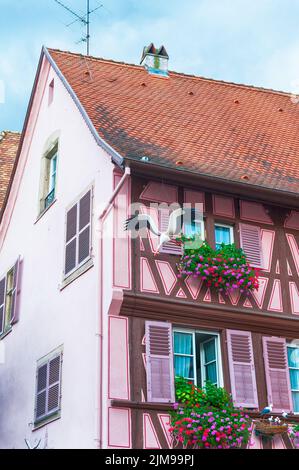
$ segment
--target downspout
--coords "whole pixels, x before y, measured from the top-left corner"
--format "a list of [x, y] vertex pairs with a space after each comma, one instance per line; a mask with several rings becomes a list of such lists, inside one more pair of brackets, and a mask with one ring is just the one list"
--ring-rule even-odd
[[97, 321], [96, 331], [97, 345], [96, 349], [97, 353], [96, 358], [96, 375], [97, 373], [96, 382], [96, 435], [95, 439], [97, 448], [103, 448], [103, 430], [104, 426], [103, 419], [103, 388], [104, 378], [103, 355], [103, 340], [104, 334], [103, 316], [104, 312], [103, 303], [103, 236], [104, 222], [110, 211], [114, 206], [115, 199], [131, 173], [130, 168], [126, 166], [123, 176], [114, 190], [107, 204], [99, 217], [99, 233], [100, 237], [99, 248], [99, 284], [100, 288], [99, 299], [99, 321]]

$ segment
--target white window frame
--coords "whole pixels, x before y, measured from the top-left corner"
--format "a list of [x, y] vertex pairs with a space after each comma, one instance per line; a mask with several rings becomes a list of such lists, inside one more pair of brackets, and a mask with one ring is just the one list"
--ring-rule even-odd
[[[289, 344], [287, 344], [287, 349], [290, 348], [294, 349], [298, 349], [299, 351], [299, 345]], [[293, 392], [295, 392], [299, 393], [299, 389], [297, 390], [291, 388], [291, 377], [290, 380], [290, 387], [292, 398], [293, 401]], [[299, 370], [299, 367], [293, 367], [289, 365], [289, 361], [288, 364], [288, 370]], [[296, 415], [299, 415], [299, 409], [298, 411], [294, 411], [295, 416]], [[288, 358], [288, 355], [287, 356]]]
[[[56, 152], [56, 153], [53, 154], [50, 160], [49, 179], [49, 189], [48, 187], [49, 193], [47, 194], [49, 194], [54, 190], [55, 192], [56, 186], [57, 167], [58, 155], [58, 148]], [[53, 165], [54, 159], [56, 162], [55, 166], [55, 170], [54, 172]], [[52, 180], [54, 176], [54, 185], [52, 188]]]
[[[194, 383], [197, 387], [197, 369], [196, 358], [197, 352], [200, 354], [201, 370], [201, 375], [203, 383], [198, 386], [204, 386], [205, 380], [205, 373], [203, 370], [203, 359], [202, 354], [204, 354], [203, 348], [201, 343], [200, 351], [196, 351], [196, 346], [195, 335], [198, 334], [213, 335], [216, 340], [216, 347], [217, 383], [217, 387], [223, 387], [224, 382], [223, 379], [223, 368], [221, 352], [220, 333], [218, 332], [204, 330], [179, 328], [173, 327], [173, 361], [175, 356], [175, 355], [188, 356], [183, 354], [178, 354], [174, 352], [174, 332], [183, 333], [188, 333], [193, 335], [193, 353], [194, 360], [193, 364], [194, 372]], [[203, 343], [211, 340], [213, 338], [210, 338], [203, 342]]]
[[234, 242], [234, 226], [232, 225], [215, 222], [214, 225], [214, 231], [215, 243], [215, 247], [217, 246], [216, 237], [216, 227], [218, 227], [229, 228], [230, 232], [230, 244], [233, 244]]
[[[12, 282], [14, 282], [14, 269], [15, 265], [12, 265], [6, 272], [3, 276], [0, 276], [0, 280], [5, 279], [4, 298], [4, 303], [3, 305], [2, 303], [0, 307], [4, 306], [3, 317], [3, 328], [2, 333], [0, 330], [0, 339], [5, 336], [7, 332], [8, 332], [12, 329], [11, 320], [12, 311], [10, 311], [10, 316], [8, 324], [6, 321], [7, 295], [8, 297], [7, 286], [7, 281], [8, 273], [9, 275], [12, 271]], [[12, 286], [11, 293], [13, 293], [13, 288]]]
[[[201, 375], [205, 384], [206, 380], [206, 366], [212, 363], [216, 362], [216, 385], [219, 386], [219, 374], [218, 365], [219, 361], [218, 356], [219, 356], [218, 351], [217, 339], [215, 335], [214, 337], [206, 340], [200, 343], [200, 348], [201, 368]], [[209, 362], [205, 362], [204, 344], [211, 342], [212, 341], [216, 342], [215, 343], [215, 360]]]
[[[67, 208], [65, 212], [65, 222], [64, 245], [64, 254], [63, 275], [63, 279], [68, 279], [72, 274], [78, 270], [89, 261], [92, 257], [92, 243], [93, 213], [94, 186], [94, 185], [93, 184], [82, 192], [79, 197], [70, 204]], [[76, 265], [72, 270], [65, 274], [66, 247], [76, 238], [76, 262], [79, 258], [79, 237], [82, 232], [86, 229], [88, 225], [90, 226], [89, 241], [89, 248], [90, 246], [89, 254], [86, 258]], [[90, 205], [90, 222], [79, 231], [80, 199], [86, 195], [91, 190]], [[75, 236], [66, 243], [67, 227], [67, 214], [70, 209], [76, 205], [77, 207], [76, 232]]]
[[[194, 377], [192, 378], [185, 378], [188, 380], [193, 381], [195, 385], [197, 385], [196, 362], [196, 349], [195, 338], [195, 334], [194, 330], [183, 330], [178, 329], [174, 328], [176, 329], [173, 329], [173, 358], [174, 360], [175, 356], [186, 357], [193, 357], [193, 365]], [[192, 340], [193, 354], [189, 354], [175, 353], [174, 350], [174, 334], [176, 333], [189, 334], [192, 336]]]

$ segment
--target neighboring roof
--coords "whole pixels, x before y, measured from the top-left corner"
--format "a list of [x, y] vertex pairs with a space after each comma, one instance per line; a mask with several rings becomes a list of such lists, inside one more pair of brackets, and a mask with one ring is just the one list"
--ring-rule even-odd
[[187, 170], [200, 174], [253, 185], [296, 193], [299, 187], [299, 105], [293, 103], [289, 94], [276, 91], [224, 82], [171, 72], [168, 79], [151, 76], [143, 67], [49, 49], [50, 55], [79, 99], [99, 135], [123, 157], [136, 160], [143, 156], [149, 156], [151, 162], [182, 170]]
[[13, 167], [15, 160], [19, 144], [20, 138], [20, 134], [15, 132], [8, 131], [0, 132], [0, 212], [4, 200], [11, 176]]

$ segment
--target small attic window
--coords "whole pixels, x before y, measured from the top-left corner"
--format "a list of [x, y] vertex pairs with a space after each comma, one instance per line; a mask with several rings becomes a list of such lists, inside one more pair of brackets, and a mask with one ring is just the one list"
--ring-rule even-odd
[[48, 105], [49, 105], [53, 102], [54, 96], [54, 80], [53, 78], [49, 85], [48, 98]]

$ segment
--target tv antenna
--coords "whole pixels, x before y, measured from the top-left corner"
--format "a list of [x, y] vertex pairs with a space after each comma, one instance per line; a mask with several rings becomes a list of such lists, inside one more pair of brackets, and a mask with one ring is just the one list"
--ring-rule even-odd
[[91, 10], [90, 4], [90, 0], [86, 0], [86, 13], [82, 15], [78, 12], [75, 11], [71, 8], [59, 0], [54, 0], [55, 2], [75, 17], [74, 21], [73, 21], [67, 25], [68, 27], [77, 22], [79, 22], [84, 25], [86, 29], [86, 33], [85, 36], [78, 42], [86, 42], [86, 49], [87, 56], [90, 55], [90, 18], [92, 14], [104, 6], [103, 4], [99, 5], [92, 9]]

